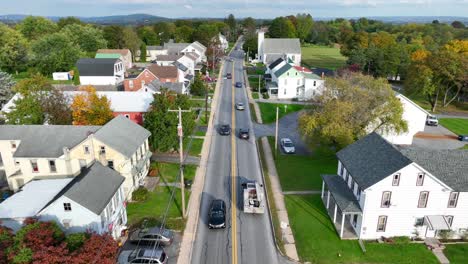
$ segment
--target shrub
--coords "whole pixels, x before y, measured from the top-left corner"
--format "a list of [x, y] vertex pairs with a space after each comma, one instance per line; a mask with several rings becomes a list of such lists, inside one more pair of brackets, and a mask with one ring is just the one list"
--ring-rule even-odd
[[141, 202], [147, 200], [148, 196], [148, 190], [146, 188], [140, 187], [132, 193], [132, 197], [134, 201], [138, 201]]
[[398, 244], [405, 244], [410, 243], [410, 238], [405, 236], [400, 236], [396, 237], [393, 237], [393, 241]]
[[450, 239], [453, 235], [453, 231], [449, 230], [440, 230], [439, 232], [439, 236], [442, 240], [446, 240]]
[[25, 248], [21, 248], [17, 254], [13, 257], [12, 262], [12, 263], [17, 264], [29, 263], [32, 262], [33, 258], [32, 259], [33, 252], [30, 248], [24, 247]]
[[80, 248], [84, 243], [88, 236], [86, 233], [73, 233], [75, 234], [71, 234], [66, 237], [67, 248], [71, 251], [74, 251]]

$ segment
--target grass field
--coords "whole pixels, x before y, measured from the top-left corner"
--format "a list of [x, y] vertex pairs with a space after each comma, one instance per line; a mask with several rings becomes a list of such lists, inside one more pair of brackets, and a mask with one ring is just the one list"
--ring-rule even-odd
[[448, 259], [449, 259], [451, 264], [464, 264], [468, 263], [468, 244], [447, 244], [449, 245], [445, 245], [444, 253]]
[[[172, 183], [176, 181], [177, 176], [179, 172], [179, 164], [173, 163], [152, 162], [151, 166], [152, 170], [153, 168], [158, 170], [158, 172], [157, 176], [160, 177], [160, 181], [166, 183]], [[190, 165], [186, 164], [184, 167], [184, 178], [187, 179], [193, 180], [194, 176], [195, 176], [196, 166], [194, 165]]]
[[463, 135], [468, 134], [468, 119], [452, 118], [442, 118], [438, 120], [440, 124], [450, 130], [454, 133], [458, 135]]
[[262, 118], [263, 123], [265, 124], [275, 122], [276, 118], [276, 107], [279, 106], [279, 119], [288, 114], [299, 111], [305, 108], [305, 106], [303, 105], [292, 104], [286, 105], [286, 104], [264, 103], [258, 103], [260, 110]]
[[192, 138], [192, 143], [189, 150], [189, 155], [192, 156], [199, 156], [201, 152], [202, 146], [204, 141], [205, 140], [201, 139], [194, 138], [193, 140]]
[[[321, 190], [322, 184], [321, 174], [336, 174], [337, 168], [337, 160], [334, 154], [324, 154], [320, 152], [317, 152], [310, 156], [294, 155], [288, 155], [278, 154], [275, 162], [276, 168], [278, 173], [283, 191]], [[274, 150], [274, 137], [268, 137], [270, 145]]]
[[326, 211], [321, 200], [320, 195], [305, 195], [301, 196], [289, 195], [285, 195], [285, 201], [299, 256], [302, 262], [308, 261], [316, 264], [349, 263], [397, 263], [401, 264], [438, 263], [434, 255], [421, 244], [410, 244], [406, 243], [398, 244], [382, 244], [371, 242], [364, 242], [367, 252], [363, 254], [357, 240], [340, 240]]
[[317, 67], [320, 68], [337, 69], [345, 65], [346, 57], [342, 56], [340, 52], [339, 48], [324, 46], [312, 45], [302, 46], [302, 63], [307, 66], [313, 68]]

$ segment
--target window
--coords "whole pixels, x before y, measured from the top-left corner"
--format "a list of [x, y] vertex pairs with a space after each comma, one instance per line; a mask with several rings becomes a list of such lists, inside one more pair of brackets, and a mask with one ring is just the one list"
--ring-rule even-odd
[[287, 90], [285, 88], [284, 90], [284, 95], [288, 94], [287, 93]]
[[114, 164], [113, 160], [108, 160], [108, 166], [109, 168], [114, 169]]
[[313, 84], [313, 86], [316, 86], [316, 81], [314, 81]]
[[132, 90], [134, 86], [133, 80], [129, 80], [129, 86]]
[[427, 191], [424, 191], [420, 192], [420, 194], [418, 204], [418, 208], [426, 208], [427, 205], [429, 192]]
[[391, 203], [391, 192], [389, 191], [384, 191], [382, 195], [381, 206], [383, 208], [389, 208]]
[[422, 186], [424, 181], [424, 173], [419, 173], [417, 176], [417, 180], [416, 185], [418, 186]]
[[64, 209], [66, 211], [71, 211], [72, 210], [71, 207], [71, 203], [63, 203]]
[[287, 85], [287, 79], [285, 79], [284, 82], [285, 85]]
[[105, 146], [100, 146], [100, 154], [106, 154], [106, 151]]
[[32, 172], [36, 173], [39, 172], [37, 161], [38, 160], [31, 160], [31, 162]]
[[128, 120], [130, 118], [128, 114], [125, 114], [125, 116]]
[[66, 229], [70, 228], [71, 224], [71, 219], [63, 219], [62, 222], [64, 228]]
[[10, 144], [12, 149], [16, 149], [17, 146], [15, 141], [10, 141]]
[[345, 175], [343, 175], [344, 169], [344, 167], [342, 163], [340, 163], [341, 167], [340, 168], [340, 175], [343, 176]]
[[422, 217], [418, 218], [417, 217], [415, 221], [415, 225], [416, 227], [420, 226], [423, 226], [424, 222], [424, 218]]
[[452, 225], [454, 216], [450, 215], [446, 216], [445, 217], [445, 218], [447, 222], [449, 227], [453, 226]]
[[377, 232], [385, 232], [387, 220], [387, 216], [379, 216], [378, 221], [377, 228]]
[[458, 205], [457, 204], [459, 193], [457, 192], [451, 192], [449, 196], [448, 208], [454, 208]]
[[357, 193], [357, 200], [361, 199], [360, 198], [361, 192], [362, 192], [360, 188], [358, 186]]
[[399, 184], [400, 178], [400, 174], [395, 174], [393, 177], [392, 186], [398, 186]]
[[56, 167], [55, 161], [53, 160], [49, 160], [49, 164], [50, 172], [57, 172]]
[[84, 154], [88, 154], [86, 155], [90, 154], [89, 146], [85, 145], [83, 146], [84, 152]]
[[356, 214], [353, 215], [352, 223], [355, 228], [357, 225], [358, 215]]

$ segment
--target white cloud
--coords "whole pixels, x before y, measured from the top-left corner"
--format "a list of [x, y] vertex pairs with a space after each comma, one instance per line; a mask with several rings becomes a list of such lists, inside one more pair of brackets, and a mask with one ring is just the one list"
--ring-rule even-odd
[[192, 9], [193, 8], [192, 5], [187, 4], [183, 6], [187, 9]]

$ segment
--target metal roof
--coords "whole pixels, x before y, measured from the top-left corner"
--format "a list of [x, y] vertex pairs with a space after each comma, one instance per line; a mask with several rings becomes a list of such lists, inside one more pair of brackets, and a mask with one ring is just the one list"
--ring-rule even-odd
[[358, 202], [356, 198], [353, 193], [348, 186], [340, 176], [336, 175], [321, 175], [321, 176], [334, 199], [336, 203], [342, 212], [347, 213], [361, 213], [362, 211]]
[[101, 59], [105, 58], [110, 59], [108, 58], [117, 59], [121, 58], [122, 55], [117, 53], [96, 53], [95, 58], [97, 59]]
[[104, 58], [100, 59], [92, 58], [83, 58], [79, 59], [76, 65], [79, 71], [80, 76], [114, 76], [114, 65], [121, 60], [117, 59], [113, 59], [109, 58], [105, 59]]
[[285, 61], [281, 58], [279, 58], [276, 60], [268, 66], [271, 71], [273, 69], [281, 63]]
[[294, 68], [289, 64], [285, 64], [285, 65], [276, 71], [275, 70], [274, 75], [278, 78], [282, 75], [288, 71], [292, 68]]

